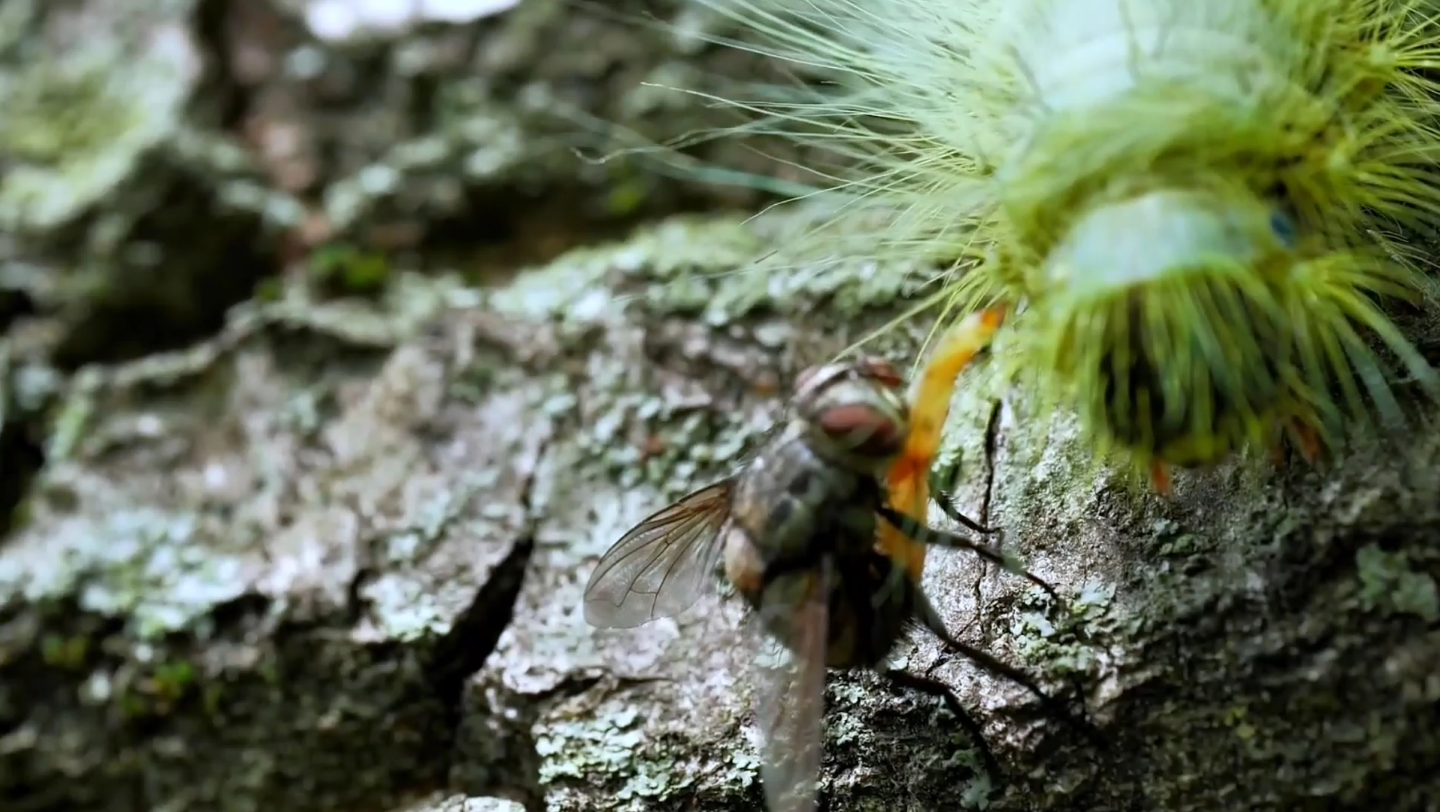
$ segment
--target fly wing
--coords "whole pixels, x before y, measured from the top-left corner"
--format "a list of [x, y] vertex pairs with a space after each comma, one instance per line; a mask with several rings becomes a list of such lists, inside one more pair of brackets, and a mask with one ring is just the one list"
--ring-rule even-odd
[[729, 513], [729, 502], [733, 479], [729, 478], [695, 491], [637, 523], [606, 552], [591, 575], [584, 594], [584, 617], [591, 626], [603, 628], [630, 628], [658, 618], [676, 615], [690, 607], [708, 588], [720, 554], [719, 535]]
[[766, 594], [779, 596], [761, 608], [762, 614], [784, 613], [782, 626], [788, 630], [786, 645], [773, 665], [762, 658], [756, 664], [755, 712], [764, 737], [762, 775], [768, 811], [773, 812], [814, 812], [822, 754], [823, 720], [831, 574], [828, 556], [820, 568], [781, 577]]

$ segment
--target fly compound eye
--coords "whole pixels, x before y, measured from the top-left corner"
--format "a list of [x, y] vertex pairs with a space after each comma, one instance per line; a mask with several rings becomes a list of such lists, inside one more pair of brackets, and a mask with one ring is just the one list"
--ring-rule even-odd
[[898, 388], [903, 384], [903, 380], [892, 364], [881, 357], [866, 356], [859, 359], [854, 367], [864, 377], [878, 382], [890, 388]]
[[830, 407], [819, 414], [815, 422], [823, 433], [845, 451], [865, 456], [886, 457], [899, 451], [905, 439], [905, 429], [892, 415], [872, 405], [858, 403]]
[[[802, 404], [820, 404], [834, 399], [833, 391], [839, 384], [843, 390], [843, 383], [854, 379], [852, 367], [848, 365], [826, 364], [806, 368], [796, 377], [792, 398], [794, 402]], [[814, 408], [801, 407], [808, 412]]]
[[818, 366], [811, 366], [802, 370], [797, 376], [794, 383], [793, 390], [798, 393], [804, 391], [811, 386], [822, 367]]

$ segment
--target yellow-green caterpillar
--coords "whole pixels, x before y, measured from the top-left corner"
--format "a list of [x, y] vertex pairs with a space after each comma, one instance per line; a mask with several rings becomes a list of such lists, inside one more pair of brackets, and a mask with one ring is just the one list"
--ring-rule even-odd
[[1012, 373], [1024, 373], [1040, 395], [1075, 409], [1098, 448], [1120, 452], [1163, 488], [1168, 465], [1209, 465], [1256, 443], [1272, 445], [1289, 429], [1317, 450], [1350, 421], [1400, 416], [1391, 385], [1404, 372], [1438, 392], [1437, 376], [1381, 308], [1384, 299], [1419, 297], [1428, 266], [1399, 233], [1428, 233], [1440, 206], [1440, 89], [1427, 73], [1440, 63], [1440, 31], [1431, 2], [1396, 0], [699, 0], [747, 26], [781, 57], [834, 74], [838, 83], [763, 102], [732, 101], [765, 115], [764, 127], [832, 147], [851, 160], [824, 185], [841, 203], [838, 216], [809, 235], [837, 251], [949, 262], [941, 296], [959, 315], [997, 304], [1019, 308], [1008, 324], [1014, 347], [1002, 359]]

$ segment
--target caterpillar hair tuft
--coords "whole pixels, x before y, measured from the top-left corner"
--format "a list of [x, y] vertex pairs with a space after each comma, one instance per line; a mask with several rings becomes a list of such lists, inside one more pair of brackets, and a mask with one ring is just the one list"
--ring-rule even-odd
[[1430, 75], [1440, 62], [1440, 2], [1408, 0], [698, 0], [750, 29], [765, 51], [836, 80], [736, 104], [760, 116], [748, 130], [783, 134], [844, 156], [837, 167], [816, 168], [819, 190], [836, 201], [835, 215], [806, 235], [826, 250], [933, 263], [942, 282], [932, 301], [956, 317], [997, 305], [1014, 310], [1005, 327], [1014, 338], [1000, 362], [1041, 397], [1074, 409], [1097, 448], [1115, 452], [1163, 485], [1166, 467], [1213, 464], [1244, 448], [1275, 443], [1287, 431], [1311, 450], [1333, 445], [1352, 424], [1403, 419], [1394, 384], [1404, 376], [1440, 398], [1440, 378], [1391, 319], [1389, 301], [1419, 300], [1431, 266], [1401, 235], [1430, 232], [1440, 208], [1440, 90]]

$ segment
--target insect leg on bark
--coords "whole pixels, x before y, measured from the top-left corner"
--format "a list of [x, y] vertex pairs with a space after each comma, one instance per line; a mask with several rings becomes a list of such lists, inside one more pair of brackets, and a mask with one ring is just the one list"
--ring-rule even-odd
[[969, 550], [980, 556], [1001, 566], [1008, 571], [1020, 575], [1040, 587], [1058, 604], [1062, 602], [1058, 593], [1050, 584], [1027, 570], [1020, 561], [993, 547], [952, 533], [931, 528], [892, 508], [883, 505], [878, 508], [879, 515], [907, 536], [921, 543], [934, 546]]
[[988, 653], [963, 643], [951, 635], [933, 605], [920, 587], [914, 585], [914, 611], [917, 619], [939, 638], [946, 647], [962, 654], [988, 672], [1005, 678], [1025, 688], [1038, 698], [1047, 713], [1073, 727], [1098, 747], [1103, 748], [1107, 745], [1104, 736], [1088, 721], [1073, 714], [1060, 702], [1041, 689], [1026, 673], [1001, 661]]
[[[970, 530], [983, 535], [999, 535], [1003, 540], [1004, 532], [1003, 528], [994, 528], [985, 526], [961, 512], [954, 502], [954, 497], [952, 493], [944, 492], [937, 495], [936, 501], [944, 513], [950, 518]], [[1001, 539], [996, 541], [997, 545], [1001, 543]]]
[[884, 676], [900, 686], [939, 698], [974, 740], [985, 769], [989, 774], [998, 780], [1004, 778], [1005, 773], [995, 757], [984, 736], [982, 726], [964, 707], [951, 689], [943, 683], [926, 677], [916, 675], [897, 669], [891, 669], [884, 672]]

